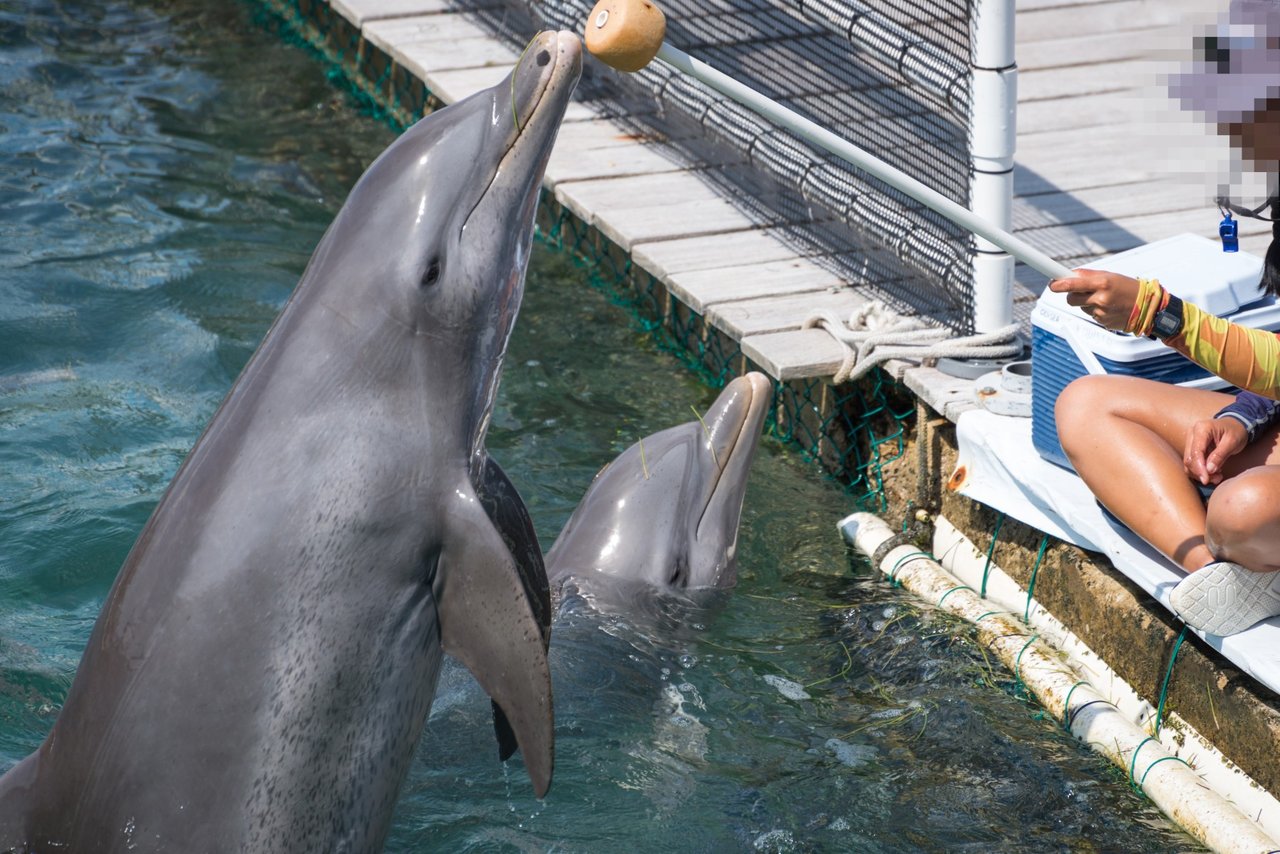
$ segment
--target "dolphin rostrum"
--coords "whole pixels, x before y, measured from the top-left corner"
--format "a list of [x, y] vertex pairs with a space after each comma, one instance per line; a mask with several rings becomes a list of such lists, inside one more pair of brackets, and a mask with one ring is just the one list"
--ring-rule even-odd
[[729, 383], [703, 418], [661, 431], [637, 442], [599, 472], [545, 559], [553, 589], [571, 582], [577, 592], [598, 605], [617, 598], [614, 594], [646, 588], [665, 592], [707, 588], [726, 589], [737, 583], [736, 547], [746, 482], [772, 399], [771, 383], [763, 374], [752, 372]]
[[0, 780], [0, 846], [22, 851], [375, 851], [382, 847], [398, 794], [434, 695], [443, 650], [466, 664], [496, 704], [499, 735], [517, 740], [538, 796], [546, 793], [552, 772], [553, 726], [546, 649], [550, 610], [546, 575], [522, 501], [483, 448], [504, 352], [520, 304], [541, 177], [582, 62], [579, 40], [568, 32], [536, 36], [507, 80], [421, 120], [392, 144], [363, 175], [318, 246], [296, 290], [179, 470], [132, 549], [103, 606], [60, 715], [43, 745]]

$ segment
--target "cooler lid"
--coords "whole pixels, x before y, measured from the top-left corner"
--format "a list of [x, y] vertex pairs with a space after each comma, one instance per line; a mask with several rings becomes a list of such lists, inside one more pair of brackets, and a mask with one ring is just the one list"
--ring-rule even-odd
[[[1119, 273], [1131, 277], [1155, 277], [1172, 293], [1217, 316], [1231, 315], [1241, 308], [1262, 298], [1258, 288], [1263, 260], [1247, 252], [1225, 253], [1218, 242], [1190, 233], [1184, 233], [1078, 266]], [[1041, 302], [1067, 309], [1065, 295], [1053, 293], [1046, 288], [1040, 297]]]

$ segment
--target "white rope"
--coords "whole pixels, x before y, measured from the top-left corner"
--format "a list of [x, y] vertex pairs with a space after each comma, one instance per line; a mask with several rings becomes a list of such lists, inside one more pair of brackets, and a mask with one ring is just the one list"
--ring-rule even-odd
[[805, 321], [802, 328], [823, 328], [841, 344], [845, 351], [845, 356], [833, 379], [836, 385], [859, 378], [876, 366], [893, 358], [919, 361], [944, 357], [993, 359], [1020, 355], [1023, 343], [1017, 338], [1018, 324], [1012, 324], [990, 332], [951, 339], [951, 332], [947, 328], [926, 325], [920, 321], [895, 315], [881, 301], [873, 300], [854, 311], [847, 323], [829, 310], [814, 310]]

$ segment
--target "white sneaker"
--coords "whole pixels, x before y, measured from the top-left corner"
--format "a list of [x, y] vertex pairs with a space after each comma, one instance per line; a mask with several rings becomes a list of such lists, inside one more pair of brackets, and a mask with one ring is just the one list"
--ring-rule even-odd
[[1236, 634], [1265, 619], [1280, 614], [1280, 572], [1254, 572], [1232, 562], [1219, 561], [1193, 572], [1175, 586], [1170, 595], [1170, 606], [1187, 625], [1209, 634], [1224, 636]]

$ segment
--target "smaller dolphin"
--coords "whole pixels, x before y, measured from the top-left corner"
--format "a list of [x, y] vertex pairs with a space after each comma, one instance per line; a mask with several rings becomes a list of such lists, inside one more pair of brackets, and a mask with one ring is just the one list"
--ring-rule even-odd
[[650, 435], [630, 447], [599, 472], [545, 559], [553, 591], [571, 580], [577, 592], [597, 604], [643, 586], [664, 592], [706, 588], [727, 589], [737, 584], [736, 546], [746, 482], [772, 399], [771, 383], [763, 374], [752, 372], [729, 383], [703, 418]]

